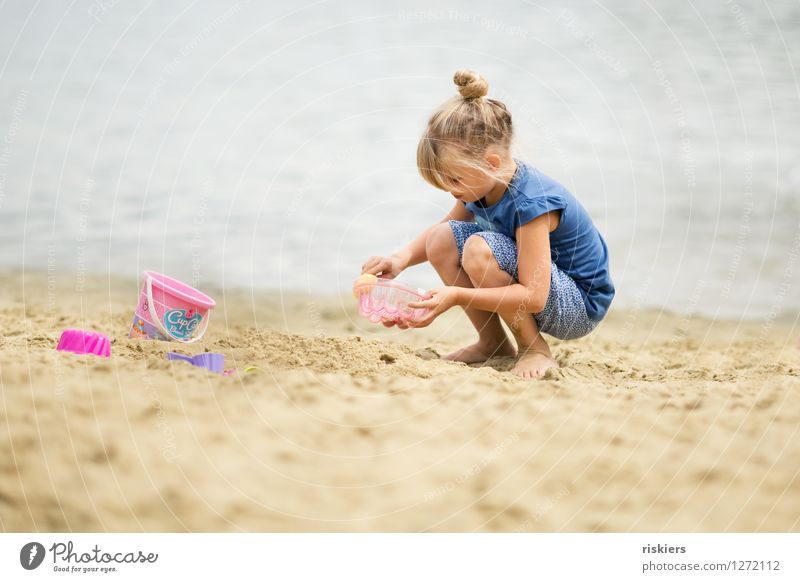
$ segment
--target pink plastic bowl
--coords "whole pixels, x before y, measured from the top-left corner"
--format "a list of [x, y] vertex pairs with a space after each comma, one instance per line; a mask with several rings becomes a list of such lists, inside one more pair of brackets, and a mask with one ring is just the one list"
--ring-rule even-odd
[[75, 329], [67, 329], [62, 332], [57, 348], [60, 351], [67, 351], [79, 354], [91, 354], [103, 357], [110, 357], [110, 343], [108, 337], [100, 333]]
[[418, 320], [425, 316], [430, 310], [426, 308], [410, 308], [407, 304], [425, 300], [429, 298], [393, 280], [376, 278], [366, 281], [359, 277], [354, 286], [354, 293], [357, 299], [359, 313], [374, 323], [390, 321], [395, 322], [409, 322]]

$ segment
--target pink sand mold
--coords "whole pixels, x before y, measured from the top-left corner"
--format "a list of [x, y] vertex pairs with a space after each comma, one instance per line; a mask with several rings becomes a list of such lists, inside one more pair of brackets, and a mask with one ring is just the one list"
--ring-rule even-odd
[[219, 374], [224, 374], [224, 355], [217, 353], [203, 353], [193, 356], [188, 356], [172, 352], [167, 352], [167, 360], [175, 360], [184, 361], [198, 367], [202, 367]]
[[56, 349], [60, 351], [66, 351], [78, 354], [90, 354], [102, 357], [110, 357], [110, 342], [107, 336], [97, 332], [74, 329], [67, 329], [62, 332]]
[[383, 321], [402, 322], [410, 322], [418, 320], [425, 316], [430, 310], [426, 308], [411, 308], [407, 304], [425, 300], [430, 298], [394, 280], [361, 276], [354, 285], [354, 293], [358, 301], [358, 307], [359, 313], [375, 324]]

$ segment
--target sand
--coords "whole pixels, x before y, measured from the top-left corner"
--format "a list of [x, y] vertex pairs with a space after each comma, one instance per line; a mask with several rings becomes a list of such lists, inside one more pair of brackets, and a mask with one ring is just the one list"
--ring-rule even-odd
[[[9, 273], [2, 278], [0, 301], [0, 528], [5, 531], [613, 531], [800, 531], [800, 357], [797, 328], [786, 322], [718, 322], [642, 310], [614, 311], [588, 339], [552, 344], [561, 368], [544, 382], [521, 381], [507, 372], [513, 362], [498, 360], [474, 367], [434, 359], [472, 339], [464, 314], [453, 309], [425, 330], [388, 330], [357, 317], [352, 298], [211, 291], [220, 303], [205, 340], [192, 346], [126, 339], [139, 288], [137, 282], [88, 277], [76, 292], [74, 276]], [[110, 360], [54, 351], [60, 330], [69, 327], [96, 329], [114, 340]], [[225, 378], [164, 357], [169, 349], [191, 354], [205, 350], [222, 352], [239, 373]]]

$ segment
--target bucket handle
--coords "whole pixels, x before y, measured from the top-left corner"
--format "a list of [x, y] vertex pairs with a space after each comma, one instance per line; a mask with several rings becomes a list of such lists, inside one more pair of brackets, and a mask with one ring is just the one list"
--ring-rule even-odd
[[158, 316], [155, 310], [152, 286], [152, 278], [146, 275], [145, 282], [147, 290], [148, 306], [151, 319], [155, 322], [159, 329], [163, 331], [167, 336], [176, 341], [187, 344], [199, 341], [204, 335], [208, 327], [211, 311], [209, 310], [203, 320], [199, 334], [195, 337], [190, 339], [186, 339], [174, 336], [163, 324], [161, 320]]

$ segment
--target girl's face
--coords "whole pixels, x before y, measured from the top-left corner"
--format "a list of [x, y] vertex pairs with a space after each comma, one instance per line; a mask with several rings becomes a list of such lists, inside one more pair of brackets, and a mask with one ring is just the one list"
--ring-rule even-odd
[[496, 179], [477, 168], [473, 167], [468, 164], [456, 162], [452, 162], [447, 165], [447, 173], [453, 184], [450, 192], [455, 199], [465, 202], [475, 202], [485, 197], [493, 188], [497, 183]]

